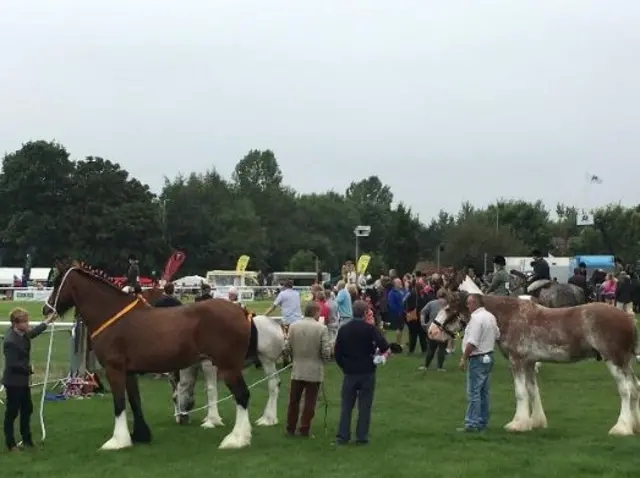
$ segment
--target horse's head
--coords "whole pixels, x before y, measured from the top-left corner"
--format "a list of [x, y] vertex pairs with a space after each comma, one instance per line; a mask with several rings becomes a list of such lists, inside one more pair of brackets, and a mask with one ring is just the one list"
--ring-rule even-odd
[[49, 297], [43, 306], [42, 313], [45, 316], [55, 312], [58, 315], [63, 315], [74, 306], [72, 288], [69, 283], [69, 276], [80, 266], [74, 261], [73, 263], [65, 260], [57, 260], [55, 266], [55, 278], [53, 281], [53, 289]]
[[61, 316], [73, 307], [77, 306], [78, 288], [87, 283], [81, 281], [82, 278], [89, 279], [94, 283], [104, 283], [110, 286], [107, 290], [112, 290], [119, 295], [125, 295], [118, 287], [114, 285], [113, 280], [100, 270], [94, 270], [87, 265], [76, 261], [71, 262], [63, 261], [56, 262], [56, 274], [53, 284], [53, 289], [42, 310], [43, 315], [54, 313]]
[[428, 335], [430, 339], [441, 342], [445, 342], [456, 337], [457, 333], [464, 329], [469, 320], [470, 312], [467, 304], [468, 292], [462, 290], [455, 292], [449, 292], [445, 297], [446, 304], [440, 311], [430, 325], [428, 329]]

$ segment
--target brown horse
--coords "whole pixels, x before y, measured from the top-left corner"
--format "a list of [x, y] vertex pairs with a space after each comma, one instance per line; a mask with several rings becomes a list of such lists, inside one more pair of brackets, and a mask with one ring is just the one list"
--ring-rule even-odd
[[[249, 351], [251, 328], [242, 309], [228, 300], [214, 299], [181, 307], [163, 308], [147, 308], [140, 300], [125, 293], [98, 272], [76, 265], [69, 267], [62, 267], [55, 281], [51, 295], [43, 308], [43, 315], [53, 311], [60, 316], [74, 306], [87, 326], [95, 355], [103, 366], [113, 395], [115, 422], [113, 435], [102, 447], [105, 451], [130, 447], [135, 442], [151, 442], [151, 433], [143, 415], [137, 378], [137, 373], [161, 373], [185, 368], [207, 357], [215, 365], [236, 400], [236, 423], [231, 433], [224, 438], [219, 448], [242, 448], [251, 443], [251, 426], [248, 415], [249, 391], [242, 375], [246, 355]], [[125, 396], [128, 396], [134, 420], [133, 433], [129, 434], [125, 406]]]
[[634, 358], [637, 332], [635, 321], [627, 313], [602, 303], [594, 303], [565, 308], [547, 308], [530, 300], [509, 297], [485, 296], [466, 279], [459, 285], [458, 292], [451, 293], [447, 299], [447, 304], [434, 320], [429, 329], [430, 339], [446, 341], [463, 328], [471, 317], [466, 300], [472, 292], [496, 318], [500, 332], [499, 347], [512, 364], [517, 405], [515, 415], [505, 428], [512, 431], [526, 431], [547, 426], [547, 420], [543, 410], [537, 383], [535, 368], [536, 361], [559, 362], [574, 362], [599, 355], [604, 359], [617, 384], [621, 402], [621, 409], [617, 423], [610, 430], [608, 434], [622, 436], [640, 433], [640, 384], [633, 370], [632, 363]]

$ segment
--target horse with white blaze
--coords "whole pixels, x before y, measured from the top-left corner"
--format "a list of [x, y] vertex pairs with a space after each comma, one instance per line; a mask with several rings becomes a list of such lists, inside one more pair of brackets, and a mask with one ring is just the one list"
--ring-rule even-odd
[[[566, 308], [546, 308], [529, 299], [510, 297], [484, 296], [483, 301], [486, 309], [496, 317], [500, 332], [499, 347], [512, 364], [516, 399], [516, 411], [514, 417], [504, 428], [511, 431], [528, 431], [535, 428], [546, 428], [547, 422], [540, 396], [535, 369], [535, 362], [574, 362], [593, 357], [601, 356], [616, 382], [621, 402], [620, 412], [617, 422], [609, 431], [609, 435], [626, 436], [640, 433], [640, 383], [633, 370], [637, 332], [635, 320], [629, 314], [603, 303], [593, 303]], [[447, 303], [429, 327], [429, 336], [434, 340], [445, 341], [465, 327], [470, 315], [466, 303], [466, 297], [470, 294], [482, 294], [472, 281], [466, 278], [458, 287], [458, 291], [448, 294]]]

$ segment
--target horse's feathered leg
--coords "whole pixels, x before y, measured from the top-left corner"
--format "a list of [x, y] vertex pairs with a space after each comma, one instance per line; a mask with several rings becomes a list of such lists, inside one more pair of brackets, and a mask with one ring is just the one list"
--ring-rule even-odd
[[219, 447], [221, 449], [233, 449], [242, 448], [250, 445], [252, 436], [251, 425], [249, 418], [248, 407], [250, 396], [250, 392], [241, 373], [226, 379], [229, 375], [225, 374], [225, 382], [234, 396], [236, 403], [236, 421], [233, 430], [224, 438]]
[[537, 385], [536, 367], [537, 363], [525, 363], [526, 385], [531, 408], [531, 424], [532, 428], [547, 428], [547, 419], [542, 404], [538, 384]]
[[633, 426], [633, 430], [635, 434], [640, 434], [640, 382], [635, 374], [632, 369], [631, 373], [634, 385], [632, 396], [632, 410]]
[[529, 399], [526, 382], [526, 375], [524, 369], [524, 364], [519, 360], [512, 359], [512, 370], [514, 378], [515, 393], [516, 399], [516, 411], [512, 421], [506, 424], [504, 428], [510, 431], [531, 431], [531, 423]]
[[619, 393], [621, 400], [621, 405], [619, 417], [616, 424], [610, 430], [608, 434], [618, 436], [626, 436], [633, 435], [633, 430], [634, 414], [632, 404], [632, 399], [635, 395], [636, 385], [636, 380], [632, 373], [630, 363], [626, 368], [615, 364], [611, 361], [606, 361], [607, 365], [617, 384]]
[[259, 356], [265, 375], [270, 377], [267, 382], [269, 395], [263, 414], [256, 422], [256, 425], [261, 426], [272, 426], [278, 424], [277, 407], [279, 391], [280, 379], [278, 375], [276, 375], [277, 370], [275, 361], [263, 356]]
[[106, 363], [106, 373], [113, 397], [115, 421], [113, 436], [100, 448], [103, 450], [116, 450], [132, 446], [132, 440], [129, 431], [126, 414], [126, 396], [125, 392], [126, 382], [126, 373], [123, 367], [114, 367]]
[[150, 429], [144, 418], [141, 401], [137, 376], [134, 374], [128, 374], [126, 380], [126, 392], [132, 412], [134, 421], [133, 426], [133, 431], [131, 435], [132, 441], [135, 443], [151, 443], [152, 437]]
[[212, 364], [210, 360], [202, 360], [202, 367], [205, 380], [208, 405], [207, 414], [201, 425], [204, 428], [214, 428], [217, 426], [223, 426], [224, 424], [219, 414], [218, 407], [217, 372], [218, 373], [217, 367]]

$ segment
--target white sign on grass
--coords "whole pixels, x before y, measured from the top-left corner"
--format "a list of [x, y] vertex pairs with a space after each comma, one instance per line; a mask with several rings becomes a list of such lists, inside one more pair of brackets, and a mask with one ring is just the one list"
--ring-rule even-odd
[[48, 299], [50, 295], [50, 291], [38, 289], [29, 289], [25, 290], [15, 290], [13, 294], [13, 301], [29, 301], [44, 302]]

